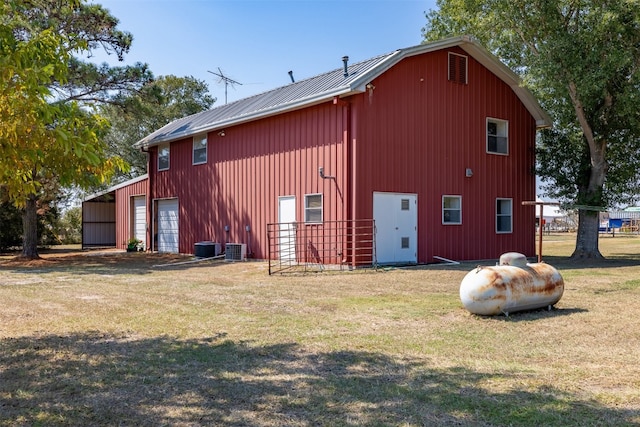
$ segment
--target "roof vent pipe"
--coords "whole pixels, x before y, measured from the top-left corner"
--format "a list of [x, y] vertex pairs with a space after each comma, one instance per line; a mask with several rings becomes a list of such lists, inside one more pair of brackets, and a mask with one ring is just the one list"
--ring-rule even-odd
[[288, 72], [288, 73], [292, 83], [296, 82], [295, 81], [293, 75], [293, 71], [291, 70], [289, 71]]
[[348, 63], [349, 57], [347, 56], [343, 56], [342, 59], [344, 66], [344, 76], [345, 78], [349, 76], [348, 69]]

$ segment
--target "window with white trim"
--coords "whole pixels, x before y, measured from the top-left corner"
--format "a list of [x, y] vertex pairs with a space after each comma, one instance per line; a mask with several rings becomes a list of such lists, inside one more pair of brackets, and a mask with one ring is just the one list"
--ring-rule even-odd
[[468, 70], [468, 65], [467, 56], [451, 52], [448, 52], [448, 80], [455, 83], [463, 84], [467, 84]]
[[460, 196], [444, 195], [442, 198], [442, 225], [457, 225], [462, 224], [461, 209], [461, 201], [462, 197]]
[[169, 169], [170, 161], [170, 144], [162, 144], [158, 146], [158, 171], [167, 170]]
[[207, 163], [207, 134], [199, 135], [193, 138], [193, 155], [192, 157], [193, 161], [193, 165], [202, 164]]
[[496, 233], [512, 233], [512, 199], [504, 198], [496, 198]]
[[322, 194], [306, 194], [305, 197], [305, 223], [322, 223], [323, 219], [322, 202]]
[[508, 121], [491, 118], [487, 118], [487, 122], [486, 131], [487, 131], [486, 148], [487, 153], [508, 155]]

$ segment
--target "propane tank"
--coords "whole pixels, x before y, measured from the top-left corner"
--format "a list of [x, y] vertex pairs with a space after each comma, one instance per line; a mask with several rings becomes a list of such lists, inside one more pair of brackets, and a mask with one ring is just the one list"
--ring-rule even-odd
[[464, 307], [472, 313], [482, 315], [495, 315], [503, 313], [507, 316], [511, 312], [554, 306], [563, 295], [564, 287], [563, 278], [555, 268], [545, 263], [527, 263], [524, 255], [513, 252], [501, 255], [500, 260], [500, 265], [484, 267], [480, 266], [468, 273], [461, 282], [460, 289], [460, 298]]

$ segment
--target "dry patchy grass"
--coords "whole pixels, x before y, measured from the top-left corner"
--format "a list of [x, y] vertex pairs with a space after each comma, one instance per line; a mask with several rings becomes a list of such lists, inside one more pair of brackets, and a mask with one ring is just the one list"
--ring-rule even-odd
[[566, 280], [565, 294], [554, 311], [536, 311], [496, 317], [472, 316], [461, 307], [458, 296], [459, 282], [475, 264], [284, 276], [268, 276], [266, 262], [235, 263], [207, 262], [158, 268], [154, 265], [186, 260], [180, 256], [109, 252], [54, 254], [28, 266], [0, 257], [0, 425], [165, 425], [292, 426], [454, 425], [573, 426], [640, 425], [640, 238], [602, 238], [601, 249], [609, 258], [606, 262], [576, 264], [567, 260], [574, 242], [561, 236], [545, 236], [545, 261], [559, 268]]

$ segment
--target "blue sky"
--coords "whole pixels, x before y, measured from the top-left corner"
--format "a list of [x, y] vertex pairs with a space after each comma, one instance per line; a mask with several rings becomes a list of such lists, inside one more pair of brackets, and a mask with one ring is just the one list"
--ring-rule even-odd
[[[291, 69], [296, 80], [307, 78], [342, 66], [342, 57], [348, 54], [352, 63], [402, 48], [420, 44], [422, 40], [421, 30], [426, 21], [423, 13], [436, 8], [434, 0], [102, 0], [92, 0], [106, 7], [120, 22], [119, 28], [132, 33], [134, 37], [133, 45], [123, 63], [146, 62], [155, 75], [192, 76], [208, 83], [211, 94], [217, 98], [216, 106], [224, 103], [225, 89], [219, 78], [207, 71], [218, 72], [218, 66], [224, 74], [243, 84], [228, 87], [229, 102], [291, 83], [288, 73]], [[106, 61], [113, 65], [119, 64], [114, 57], [97, 54], [91, 59], [97, 62]]]

